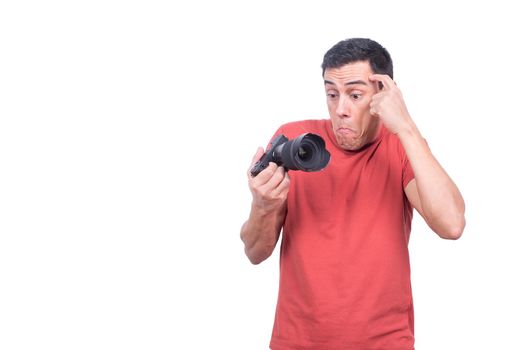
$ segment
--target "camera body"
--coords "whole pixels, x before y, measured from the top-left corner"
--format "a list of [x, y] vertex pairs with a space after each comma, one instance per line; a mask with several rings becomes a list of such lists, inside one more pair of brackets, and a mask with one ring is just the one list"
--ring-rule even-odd
[[330, 154], [325, 148], [325, 141], [318, 135], [310, 133], [305, 133], [290, 141], [285, 135], [277, 135], [271, 142], [267, 150], [251, 169], [251, 175], [255, 177], [268, 166], [270, 162], [274, 162], [279, 166], [283, 166], [286, 170], [300, 170], [308, 172], [317, 171], [321, 170], [326, 167], [330, 159]]

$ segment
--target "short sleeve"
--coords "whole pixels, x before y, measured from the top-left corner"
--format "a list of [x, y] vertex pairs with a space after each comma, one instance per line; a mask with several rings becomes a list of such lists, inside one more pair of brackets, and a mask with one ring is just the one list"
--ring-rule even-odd
[[408, 158], [407, 157], [405, 153], [404, 152], [403, 158], [402, 179], [403, 188], [404, 188], [408, 185], [410, 181], [414, 179], [414, 173]]
[[[404, 188], [408, 185], [410, 181], [414, 179], [414, 172], [412, 168], [408, 158], [402, 146], [401, 145], [402, 157], [402, 167], [403, 165], [402, 173], [402, 178], [403, 188]], [[424, 139], [425, 143], [429, 146], [426, 139]]]

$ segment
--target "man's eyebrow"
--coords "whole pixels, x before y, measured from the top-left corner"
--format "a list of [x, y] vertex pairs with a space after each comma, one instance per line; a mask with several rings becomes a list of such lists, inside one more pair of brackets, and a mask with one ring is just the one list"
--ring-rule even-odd
[[[362, 80], [353, 80], [355, 81], [350, 81], [344, 84], [345, 85], [369, 85], [368, 83]], [[324, 84], [327, 85], [325, 84], [335, 85], [335, 83], [331, 81], [327, 80], [324, 80]]]

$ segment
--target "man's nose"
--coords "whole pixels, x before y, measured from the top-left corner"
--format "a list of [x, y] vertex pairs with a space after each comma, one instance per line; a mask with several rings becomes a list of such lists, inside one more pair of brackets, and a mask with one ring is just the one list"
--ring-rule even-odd
[[337, 104], [336, 114], [341, 118], [347, 118], [351, 116], [351, 104], [349, 98], [343, 95], [342, 94], [339, 98], [338, 105]]

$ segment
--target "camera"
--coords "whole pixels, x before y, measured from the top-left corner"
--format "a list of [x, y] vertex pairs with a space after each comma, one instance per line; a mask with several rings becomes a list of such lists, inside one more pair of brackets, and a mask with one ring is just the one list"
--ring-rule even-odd
[[308, 172], [319, 171], [326, 167], [330, 159], [330, 154], [325, 148], [325, 141], [318, 135], [310, 133], [305, 133], [294, 139], [290, 140], [283, 135], [278, 135], [271, 141], [270, 145], [259, 161], [257, 161], [250, 171], [252, 176], [256, 176], [269, 165], [269, 162], [273, 162], [280, 166], [282, 165], [286, 170], [299, 170]]

